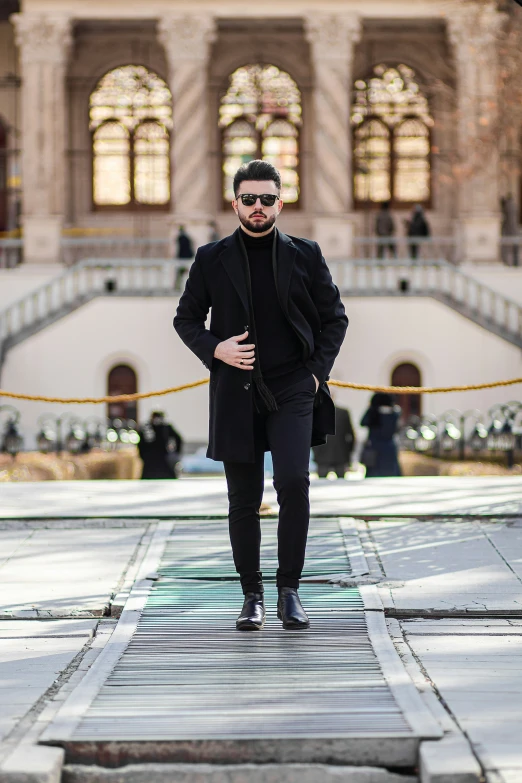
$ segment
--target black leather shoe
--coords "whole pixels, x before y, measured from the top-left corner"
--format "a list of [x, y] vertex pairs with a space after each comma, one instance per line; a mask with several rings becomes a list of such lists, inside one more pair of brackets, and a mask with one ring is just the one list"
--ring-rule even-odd
[[240, 614], [236, 621], [236, 626], [237, 630], [246, 631], [262, 630], [265, 622], [265, 612], [263, 594], [261, 593], [247, 592], [244, 597], [244, 603]]
[[279, 596], [277, 608], [277, 613], [278, 619], [282, 620], [284, 628], [288, 630], [309, 628], [310, 624], [309, 619], [304, 610], [298, 595], [297, 589], [282, 586], [279, 590]]

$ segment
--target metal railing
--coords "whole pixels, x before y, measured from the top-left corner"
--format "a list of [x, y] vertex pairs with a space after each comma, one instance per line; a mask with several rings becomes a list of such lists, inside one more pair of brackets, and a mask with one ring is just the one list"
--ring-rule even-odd
[[[354, 237], [352, 256], [354, 260], [382, 260], [390, 263], [394, 261], [417, 263], [424, 261], [436, 262], [445, 261], [457, 265], [462, 259], [462, 248], [457, 238], [440, 236], [414, 238], [402, 236], [386, 237]], [[61, 243], [61, 261], [68, 267], [73, 266], [82, 261], [98, 257], [106, 259], [163, 259], [172, 257], [174, 246], [172, 241], [167, 238], [114, 236], [63, 237]], [[514, 266], [522, 265], [522, 236], [501, 237], [498, 257], [505, 265]], [[0, 239], [0, 268], [13, 268], [23, 261], [23, 239], [10, 239]]]
[[430, 237], [407, 237], [403, 236], [381, 237], [373, 236], [371, 237], [355, 237], [353, 241], [353, 258], [362, 260], [371, 259], [392, 261], [397, 260], [409, 260], [413, 263], [423, 260], [436, 261], [443, 260], [455, 264], [459, 263], [462, 258], [458, 241], [455, 237], [434, 236]]
[[5, 238], [0, 238], [0, 269], [5, 268], [14, 268], [22, 262], [23, 258], [23, 239]]
[[87, 259], [99, 257], [106, 259], [164, 259], [173, 256], [173, 242], [165, 238], [135, 237], [121, 236], [99, 237], [92, 237], [63, 237], [61, 242], [62, 252], [62, 262], [69, 267]]
[[522, 347], [522, 306], [480, 282], [451, 264], [443, 261], [411, 263], [368, 261], [333, 262], [329, 264], [333, 277], [343, 296], [430, 296], [446, 304], [485, 328]]
[[65, 315], [93, 298], [101, 295], [128, 296], [168, 295], [180, 290], [190, 266], [190, 262], [162, 259], [155, 261], [136, 259], [95, 259], [80, 262], [49, 282], [7, 307], [0, 315], [0, 341], [11, 341], [15, 338], [39, 328]]
[[[6, 308], [0, 315], [0, 341], [4, 351], [49, 324], [61, 318], [97, 296], [168, 296], [181, 292], [190, 267], [190, 261], [165, 259], [108, 259], [85, 260], [66, 270], [62, 274]], [[397, 262], [355, 261], [339, 261], [330, 264], [333, 277], [343, 296], [425, 296], [435, 298], [476, 323], [516, 345], [522, 347], [522, 306], [498, 293], [446, 262], [420, 262], [414, 265]]]

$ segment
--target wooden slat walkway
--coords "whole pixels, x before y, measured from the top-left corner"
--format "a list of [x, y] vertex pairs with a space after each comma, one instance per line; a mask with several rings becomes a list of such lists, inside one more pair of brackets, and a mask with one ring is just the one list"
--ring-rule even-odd
[[[132, 761], [283, 762], [296, 761], [414, 766], [421, 737], [439, 738], [440, 729], [427, 713], [413, 685], [408, 681], [388, 636], [382, 612], [365, 612], [359, 589], [305, 582], [299, 591], [312, 623], [308, 631], [284, 631], [276, 616], [276, 588], [272, 581], [266, 585], [267, 624], [261, 632], [239, 633], [234, 628], [242, 597], [237, 581], [176, 578], [180, 551], [193, 562], [191, 577], [197, 572], [197, 552], [205, 559], [202, 543], [212, 527], [192, 521], [190, 536], [185, 523], [175, 525], [157, 569], [162, 576], [148, 588], [138, 617], [136, 600], [123, 614], [113, 643], [123, 651], [102, 677], [93, 671], [67, 714], [77, 714], [70, 726], [62, 715], [46, 732], [45, 741], [66, 746], [68, 761], [117, 765]], [[228, 572], [220, 542], [209, 537], [211, 559], [220, 575]], [[318, 543], [320, 569], [327, 560], [330, 567], [336, 558], [329, 558], [323, 542]], [[346, 572], [346, 557], [335, 548], [339, 568]], [[129, 639], [122, 644], [127, 626]]]

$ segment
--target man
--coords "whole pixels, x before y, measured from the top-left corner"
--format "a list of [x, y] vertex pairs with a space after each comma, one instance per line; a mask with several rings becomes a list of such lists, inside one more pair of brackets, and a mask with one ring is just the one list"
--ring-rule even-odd
[[414, 241], [415, 236], [425, 239], [430, 236], [430, 228], [425, 215], [422, 205], [418, 204], [414, 207], [410, 220], [406, 220], [407, 235], [410, 239], [409, 246], [410, 258], [414, 261], [418, 260], [419, 243]]
[[183, 441], [180, 434], [170, 424], [166, 422], [162, 411], [153, 411], [151, 415], [149, 422], [139, 429], [140, 440], [138, 446], [139, 455], [143, 462], [142, 479], [177, 479], [177, 465], [183, 449]]
[[[311, 445], [325, 443], [326, 433], [334, 433], [335, 413], [326, 382], [342, 343], [348, 323], [340, 297], [316, 242], [287, 236], [274, 227], [282, 206], [280, 173], [268, 162], [255, 160], [240, 167], [234, 179], [235, 200], [231, 203], [241, 223], [233, 235], [199, 248], [173, 323], [182, 340], [210, 370], [210, 431], [208, 456], [224, 462], [229, 498], [229, 528], [234, 560], [244, 594], [243, 608], [236, 623], [237, 630], [258, 630], [264, 626], [265, 615], [260, 557], [261, 530], [259, 512], [263, 494], [264, 452], [271, 450], [279, 508], [277, 585], [278, 589], [278, 616], [286, 629], [308, 628], [309, 622], [297, 592], [304, 561], [309, 519], [309, 458]], [[204, 327], [209, 308], [213, 308], [209, 328]]]
[[186, 231], [184, 226], [179, 226], [178, 234], [176, 240], [176, 257], [179, 259], [192, 259], [194, 256], [193, 245], [192, 240]]
[[379, 239], [377, 249], [377, 255], [378, 259], [383, 259], [385, 247], [388, 248], [394, 258], [397, 258], [396, 244], [394, 240], [395, 228], [395, 223], [390, 211], [390, 202], [383, 202], [377, 214], [375, 225], [376, 234]]
[[318, 446], [313, 449], [314, 459], [317, 465], [319, 478], [326, 478], [329, 472], [334, 472], [338, 478], [344, 478], [345, 472], [349, 468], [355, 441], [354, 432], [349, 411], [335, 405], [335, 434], [329, 437], [326, 444]]

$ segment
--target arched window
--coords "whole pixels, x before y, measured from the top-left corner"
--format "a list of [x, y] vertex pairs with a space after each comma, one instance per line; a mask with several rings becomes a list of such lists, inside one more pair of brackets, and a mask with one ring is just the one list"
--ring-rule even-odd
[[241, 164], [259, 158], [269, 161], [282, 173], [282, 200], [288, 204], [298, 204], [300, 189], [299, 172], [299, 133], [302, 122], [301, 93], [296, 83], [289, 74], [272, 65], [251, 64], [237, 69], [231, 76], [228, 90], [221, 100], [219, 124], [222, 131], [222, 144], [223, 198], [229, 203], [234, 197], [232, 184], [234, 175]]
[[169, 88], [159, 76], [142, 66], [128, 65], [110, 71], [100, 81], [90, 98], [90, 127], [92, 134], [93, 156], [93, 201], [97, 207], [159, 207], [168, 205], [170, 198], [170, 131], [172, 127], [172, 100]]
[[412, 69], [402, 64], [395, 67], [377, 65], [368, 80], [356, 80], [352, 114], [354, 173], [354, 200], [356, 207], [390, 200], [393, 206], [410, 205], [414, 203], [429, 204], [431, 196], [431, 149], [430, 128], [434, 125], [426, 98], [421, 92]]
[[[133, 368], [124, 364], [113, 367], [109, 372], [107, 382], [107, 396], [118, 396], [124, 394], [132, 394], [137, 393], [137, 377]], [[111, 421], [117, 418], [125, 420], [129, 420], [137, 421], [137, 401], [123, 402], [109, 403], [107, 409], [107, 416]]]
[[[421, 386], [421, 374], [419, 368], [415, 365], [411, 363], [401, 363], [392, 371], [391, 382], [391, 386], [406, 386], [417, 387]], [[421, 395], [415, 394], [401, 394], [397, 396], [397, 403], [402, 407], [402, 418], [403, 422], [407, 422], [412, 416], [420, 416], [422, 407]]]

